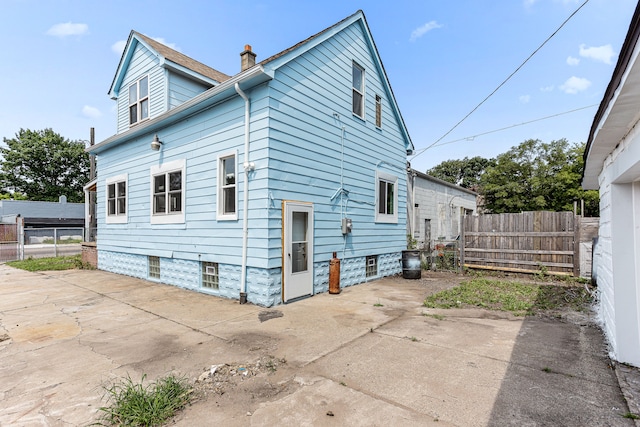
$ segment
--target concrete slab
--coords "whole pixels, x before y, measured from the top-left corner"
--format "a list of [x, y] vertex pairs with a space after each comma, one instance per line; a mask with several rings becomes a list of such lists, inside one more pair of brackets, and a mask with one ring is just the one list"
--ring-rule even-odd
[[174, 419], [175, 426], [223, 425], [230, 426], [271, 425], [429, 425], [462, 426], [511, 425], [635, 425], [620, 415], [628, 411], [607, 357], [601, 333], [593, 325], [531, 318], [517, 319], [507, 315], [480, 310], [426, 310], [421, 304], [426, 295], [456, 283], [429, 277], [417, 281], [389, 278], [345, 289], [338, 295], [321, 294], [298, 302], [267, 309], [101, 271], [30, 273], [0, 266], [0, 425], [32, 426], [87, 425], [96, 420], [104, 383], [128, 375], [136, 381], [146, 374], [150, 381], [171, 371], [194, 380], [216, 363], [251, 367], [256, 375], [218, 378], [217, 382], [199, 383], [200, 399]]

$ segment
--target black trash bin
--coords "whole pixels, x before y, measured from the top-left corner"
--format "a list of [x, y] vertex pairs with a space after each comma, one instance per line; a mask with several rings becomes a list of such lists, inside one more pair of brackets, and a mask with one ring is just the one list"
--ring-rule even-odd
[[402, 262], [403, 278], [408, 279], [421, 279], [421, 267], [420, 250], [404, 250], [402, 253]]

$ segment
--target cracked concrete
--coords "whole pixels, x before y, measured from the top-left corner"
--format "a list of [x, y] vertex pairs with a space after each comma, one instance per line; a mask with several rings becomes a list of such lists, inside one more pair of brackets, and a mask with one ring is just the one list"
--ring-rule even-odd
[[621, 416], [629, 410], [606, 354], [601, 332], [588, 322], [554, 321], [542, 318], [515, 318], [506, 314], [476, 310], [429, 310], [429, 317], [421, 303], [426, 295], [456, 283], [440, 281], [438, 277], [417, 281], [389, 278], [344, 289], [339, 295], [322, 294], [271, 310], [101, 271], [27, 273], [0, 264], [0, 426], [85, 426], [96, 421], [105, 383], [129, 375], [134, 381], [145, 375], [151, 380], [172, 371], [194, 380], [216, 363], [253, 364], [270, 356], [282, 361], [278, 366], [251, 377], [237, 377], [221, 394], [205, 388], [200, 398], [174, 419], [175, 426], [358, 425], [420, 425], [459, 426], [548, 425], [582, 426], [587, 425], [632, 426], [634, 422]]

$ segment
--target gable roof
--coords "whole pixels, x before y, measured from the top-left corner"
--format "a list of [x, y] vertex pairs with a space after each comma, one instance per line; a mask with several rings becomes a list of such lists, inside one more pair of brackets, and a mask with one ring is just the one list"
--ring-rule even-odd
[[117, 97], [126, 70], [134, 52], [137, 43], [141, 43], [151, 50], [156, 52], [164, 66], [192, 77], [206, 82], [212, 85], [218, 84], [228, 80], [230, 76], [201, 63], [147, 36], [132, 30], [130, 34], [126, 45], [110, 88], [108, 93], [113, 98]]
[[[87, 149], [88, 152], [97, 153], [109, 146], [121, 143], [147, 132], [152, 132], [198, 112], [200, 108], [212, 105], [220, 100], [237, 94], [234, 87], [236, 83], [245, 89], [273, 78], [275, 70], [294, 59], [338, 33], [354, 23], [360, 23], [377, 70], [382, 77], [382, 84], [387, 92], [389, 101], [392, 111], [398, 122], [402, 136], [405, 141], [405, 147], [408, 155], [413, 152], [414, 147], [396, 101], [384, 67], [362, 10], [358, 11], [335, 24], [231, 77], [224, 75], [225, 79], [218, 82], [219, 84], [177, 107], [120, 134], [115, 135]], [[129, 50], [133, 54], [132, 40], [139, 40], [143, 43], [151, 42], [177, 54], [174, 58], [181, 56], [191, 60], [184, 55], [132, 30], [109, 93], [111, 95], [119, 74], [124, 75], [125, 65], [129, 63], [123, 60]]]
[[414, 151], [414, 147], [397, 103], [385, 69], [364, 14], [363, 10], [359, 10], [335, 24], [284, 50], [256, 64], [267, 69], [276, 69], [323, 42], [342, 30], [355, 23], [360, 23], [375, 64], [379, 73], [382, 77], [382, 82], [384, 86], [394, 114], [400, 126], [402, 135], [406, 142], [407, 153], [410, 154]]
[[593, 121], [584, 154], [584, 165], [582, 181], [583, 188], [596, 190], [599, 186], [598, 177], [603, 167], [603, 162], [635, 124], [640, 104], [640, 64], [635, 63], [638, 55], [637, 46], [640, 35], [640, 1], [634, 13], [613, 74]]

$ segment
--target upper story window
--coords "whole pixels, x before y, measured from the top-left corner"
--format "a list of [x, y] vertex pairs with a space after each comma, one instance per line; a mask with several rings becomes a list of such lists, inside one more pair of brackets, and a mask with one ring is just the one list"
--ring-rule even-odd
[[352, 64], [352, 110], [354, 114], [364, 119], [364, 69], [354, 62]]
[[106, 179], [106, 223], [127, 223], [127, 174], [123, 174]]
[[217, 220], [233, 220], [237, 219], [237, 175], [236, 152], [220, 155], [218, 158], [218, 199]]
[[146, 76], [132, 84], [129, 88], [129, 124], [132, 125], [148, 118], [149, 116], [149, 99], [148, 76]]
[[376, 207], [375, 222], [393, 223], [398, 223], [398, 187], [398, 177], [382, 172], [376, 172]]
[[376, 127], [381, 128], [382, 126], [382, 98], [378, 95], [376, 95], [375, 100], [376, 98], [376, 102], [375, 107], [376, 107], [375, 112], [376, 113], [375, 118]]
[[184, 210], [185, 190], [184, 186], [185, 168], [185, 160], [178, 160], [158, 166], [151, 167], [151, 224], [184, 223]]

